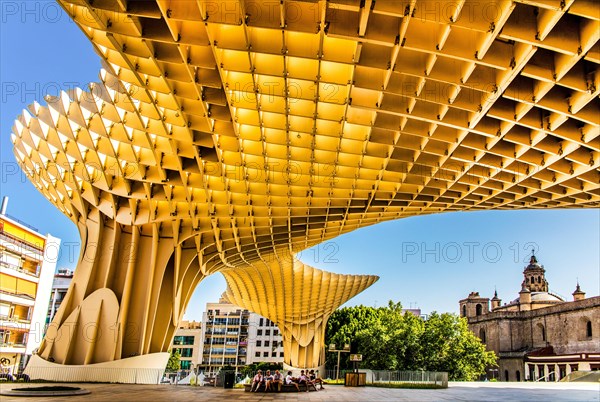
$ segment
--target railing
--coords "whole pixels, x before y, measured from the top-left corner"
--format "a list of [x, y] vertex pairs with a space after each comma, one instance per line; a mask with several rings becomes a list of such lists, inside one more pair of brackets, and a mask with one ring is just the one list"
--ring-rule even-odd
[[75, 367], [70, 367], [65, 365], [59, 368], [51, 367], [27, 367], [25, 373], [33, 380], [49, 380], [57, 382], [89, 382], [112, 383], [160, 384], [163, 380], [164, 369], [134, 368], [104, 368], [79, 366]]
[[15, 323], [20, 324], [31, 324], [31, 320], [17, 317], [13, 316], [12, 317], [4, 316], [0, 315], [0, 321], [7, 322]]
[[20, 245], [23, 249], [33, 252], [34, 252], [41, 255], [43, 253], [43, 249], [38, 247], [31, 243], [22, 240], [5, 232], [0, 232], [0, 239], [13, 243]]
[[551, 380], [549, 381], [555, 381], [553, 377], [554, 375], [555, 377], [555, 372], [553, 371], [543, 376], [536, 379], [534, 380], [537, 382], [544, 381], [544, 382], [548, 381], [546, 380], [547, 378]]
[[[448, 386], [448, 372], [411, 371], [372, 371], [372, 381], [374, 384], [381, 383], [409, 383], [433, 385], [444, 387]], [[369, 382], [368, 375], [367, 376], [367, 384]]]
[[35, 300], [35, 297], [24, 293], [18, 293], [15, 291], [9, 291], [5, 289], [0, 289], [0, 293], [6, 294], [29, 299], [33, 301]]
[[[359, 369], [359, 372], [366, 372], [366, 385], [377, 385], [386, 386], [384, 385], [419, 384], [446, 388], [448, 385], [448, 372], [412, 371], [393, 371], [377, 370]], [[324, 378], [336, 379], [336, 370], [326, 370]], [[352, 370], [340, 370], [339, 377], [341, 379], [345, 378], [345, 372], [352, 372]]]
[[12, 264], [8, 263], [4, 261], [0, 261], [0, 266], [22, 273], [36, 277], [39, 277], [39, 269], [34, 272], [27, 270], [22, 267]]
[[0, 347], [5, 348], [17, 347], [18, 348], [24, 348], [26, 347], [26, 343], [20, 342], [0, 342]]
[[34, 231], [39, 233], [39, 231], [38, 229], [23, 221], [9, 214], [3, 214], [7, 217], [29, 228], [30, 229], [34, 230]]

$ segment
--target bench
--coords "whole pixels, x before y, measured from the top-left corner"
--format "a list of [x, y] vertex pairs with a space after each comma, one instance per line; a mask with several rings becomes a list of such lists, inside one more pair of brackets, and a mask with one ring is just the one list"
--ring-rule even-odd
[[25, 374], [17, 374], [15, 377], [15, 381], [21, 381], [21, 380], [25, 382], [30, 382], [30, 378], [29, 375]]
[[[281, 391], [277, 391], [274, 389], [269, 390], [269, 392], [299, 392], [294, 385], [289, 385], [283, 384], [281, 387]], [[298, 387], [301, 392], [306, 392], [307, 385], [303, 384], [299, 384]], [[249, 392], [252, 385], [251, 383], [249, 384], [243, 384], [245, 392]], [[265, 384], [260, 384], [258, 388], [258, 392], [264, 392], [265, 388]], [[309, 391], [317, 391], [316, 387], [312, 385], [309, 386]]]
[[0, 375], [0, 379], [6, 380], [9, 381], [15, 381], [14, 377], [11, 374], [7, 373], [1, 373]]

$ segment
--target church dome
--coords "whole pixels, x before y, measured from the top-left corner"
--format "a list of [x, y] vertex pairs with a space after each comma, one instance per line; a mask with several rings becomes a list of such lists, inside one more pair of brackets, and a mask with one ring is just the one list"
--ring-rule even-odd
[[538, 263], [536, 256], [532, 254], [529, 265], [525, 268], [525, 271], [530, 270], [539, 270], [544, 268]]
[[532, 292], [531, 297], [531, 301], [534, 302], [536, 301], [541, 302], [563, 302], [564, 300], [558, 296], [548, 292]]

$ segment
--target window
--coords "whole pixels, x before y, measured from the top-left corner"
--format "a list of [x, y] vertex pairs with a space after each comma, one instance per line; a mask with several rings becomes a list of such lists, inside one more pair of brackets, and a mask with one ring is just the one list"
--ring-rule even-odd
[[268, 340], [267, 340], [264, 342], [264, 346], [267, 347], [271, 346], [270, 345], [270, 341]]
[[263, 326], [264, 322], [264, 318], [260, 318], [259, 325], [259, 326]]
[[519, 382], [521, 381], [520, 375], [520, 371], [518, 369], [516, 372], [516, 381]]
[[566, 377], [566, 366], [565, 364], [557, 366], [559, 367], [559, 379]]
[[263, 357], [269, 357], [269, 352], [263, 352]]
[[277, 352], [272, 352], [271, 355], [271, 357], [275, 357], [273, 358], [277, 357]]
[[192, 357], [193, 351], [193, 349], [191, 348], [176, 348], [175, 350], [179, 352], [180, 353], [180, 357]]
[[463, 305], [462, 308], [462, 316], [465, 317], [466, 317], [467, 313], [466, 305]]
[[176, 345], [193, 345], [194, 343], [194, 336], [175, 336], [174, 339], [173, 344]]
[[279, 334], [279, 332], [277, 329], [273, 331], [273, 335], [276, 336], [280, 335]]
[[256, 342], [256, 346], [259, 347], [263, 346], [262, 345], [262, 341], [261, 340], [257, 340]]
[[4, 330], [0, 329], [0, 343], [8, 343], [9, 341], [10, 335], [10, 331], [8, 330]]
[[270, 324], [271, 327], [275, 326], [275, 323], [271, 321]]
[[256, 351], [258, 352], [255, 352], [255, 357], [260, 357], [260, 352]]
[[536, 380], [535, 373], [535, 365], [529, 365], [529, 379], [530, 381], [534, 381]]
[[479, 338], [481, 339], [482, 343], [486, 343], [486, 332], [484, 328], [481, 328], [479, 332]]
[[593, 333], [592, 330], [592, 325], [591, 321], [587, 321], [586, 326], [586, 335], [588, 338], [592, 338]]
[[476, 307], [476, 316], [478, 316], [482, 315], [482, 306], [481, 304], [477, 304]]
[[189, 370], [191, 365], [191, 361], [187, 360], [181, 360], [180, 363], [180, 368], [184, 370]]
[[270, 336], [271, 332], [270, 330], [265, 330], [265, 334], [266, 336]]
[[541, 341], [545, 342], [546, 340], [546, 333], [544, 325], [540, 323], [540, 324], [537, 325], [538, 329], [539, 337], [541, 340]]
[[509, 374], [508, 370], [505, 370], [504, 373], [505, 381], [507, 381], [508, 383], [509, 379]]
[[0, 304], [0, 317], [6, 318], [10, 317], [10, 308], [11, 306], [7, 304]]
[[263, 332], [262, 329], [258, 329], [257, 332], [257, 336], [262, 336]]
[[280, 351], [279, 356], [283, 358], [284, 357], [284, 353], [282, 351], [281, 353]]

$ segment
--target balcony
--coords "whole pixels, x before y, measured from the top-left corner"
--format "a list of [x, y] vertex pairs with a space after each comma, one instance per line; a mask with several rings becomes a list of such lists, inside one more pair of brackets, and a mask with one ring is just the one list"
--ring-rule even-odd
[[1, 349], [3, 353], [21, 353], [21, 354], [25, 352], [26, 344], [21, 342], [4, 342], [0, 343], [0, 349]]
[[28, 331], [31, 323], [31, 320], [24, 318], [20, 318], [16, 316], [9, 317], [0, 315], [0, 327], [13, 331], [17, 330]]
[[[38, 247], [34, 244], [24, 241], [14, 236], [13, 236], [6, 232], [2, 231], [0, 234], [0, 240], [4, 241], [9, 243], [18, 245], [21, 249], [22, 254], [26, 254], [29, 255], [37, 260], [41, 261], [43, 258], [43, 248]], [[33, 253], [31, 255], [25, 252]]]
[[22, 274], [37, 278], [39, 278], [39, 268], [34, 272], [27, 270], [22, 267], [15, 265], [2, 261], [0, 261], [0, 268], [13, 270]]
[[18, 293], [15, 291], [9, 291], [5, 289], [0, 289], [0, 298], [2, 301], [6, 301], [10, 303], [16, 303], [21, 305], [25, 305], [30, 307], [34, 306], [35, 298], [30, 295], [22, 293]]

